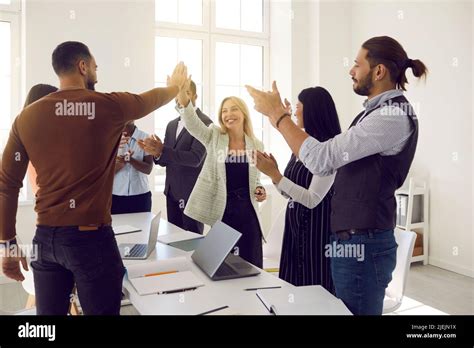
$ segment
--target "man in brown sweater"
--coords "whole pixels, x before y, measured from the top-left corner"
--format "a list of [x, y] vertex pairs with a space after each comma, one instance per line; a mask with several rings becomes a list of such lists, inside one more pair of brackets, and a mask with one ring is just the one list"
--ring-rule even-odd
[[[187, 70], [183, 63], [177, 65], [166, 88], [156, 88], [141, 94], [119, 93], [99, 93], [94, 91], [97, 65], [87, 46], [78, 42], [64, 42], [55, 49], [52, 56], [52, 65], [59, 78], [60, 89], [25, 108], [13, 122], [8, 141], [4, 150], [0, 174], [0, 241], [6, 250], [16, 243], [15, 226], [19, 191], [29, 162], [36, 168], [39, 189], [36, 196], [37, 228], [33, 243], [38, 251], [38, 258], [30, 263], [34, 274], [37, 314], [66, 314], [69, 306], [70, 295], [75, 282], [84, 314], [119, 314], [124, 269], [111, 226], [110, 213], [115, 160], [122, 132], [126, 123], [145, 116], [174, 99], [186, 80]], [[24, 280], [20, 270], [20, 263], [27, 268], [26, 259], [7, 254], [2, 260], [2, 268], [5, 275], [16, 280]]]

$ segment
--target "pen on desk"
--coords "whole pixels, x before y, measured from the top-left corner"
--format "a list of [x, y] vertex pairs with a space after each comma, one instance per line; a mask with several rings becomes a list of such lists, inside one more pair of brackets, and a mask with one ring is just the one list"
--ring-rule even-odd
[[272, 287], [265, 287], [253, 288], [249, 288], [243, 290], [245, 291], [254, 291], [264, 289], [274, 289], [281, 288], [281, 286], [274, 286]]
[[224, 309], [229, 308], [229, 306], [224, 306], [211, 310], [198, 314], [199, 315], [204, 315], [216, 312]]
[[158, 294], [170, 294], [183, 292], [188, 291], [192, 291], [197, 289], [196, 287], [192, 287], [194, 288], [180, 289], [176, 290], [164, 291]]
[[167, 272], [162, 272], [147, 274], [144, 275], [144, 277], [158, 276], [161, 275], [177, 273], [179, 271], [165, 271]]

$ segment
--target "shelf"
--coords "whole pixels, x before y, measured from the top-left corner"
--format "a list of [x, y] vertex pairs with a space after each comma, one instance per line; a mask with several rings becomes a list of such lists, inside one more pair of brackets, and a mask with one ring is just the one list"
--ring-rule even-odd
[[[424, 222], [420, 222], [418, 223], [412, 223], [410, 226], [410, 230], [414, 229], [418, 229], [422, 228], [422, 229], [426, 228], [426, 227]], [[401, 229], [406, 230], [406, 227], [401, 225], [396, 225], [397, 228]]]
[[415, 262], [419, 262], [424, 261], [425, 255], [419, 255], [417, 256], [412, 256], [411, 263]]
[[[422, 195], [426, 193], [426, 189], [421, 187], [418, 187], [414, 189], [413, 192], [414, 195]], [[394, 193], [397, 195], [397, 194], [408, 195], [409, 190], [407, 189], [402, 188], [398, 190]]]

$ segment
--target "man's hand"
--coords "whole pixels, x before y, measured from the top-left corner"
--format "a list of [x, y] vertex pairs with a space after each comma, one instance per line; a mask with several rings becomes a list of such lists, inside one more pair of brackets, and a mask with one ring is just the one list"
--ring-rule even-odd
[[247, 85], [245, 86], [247, 90], [253, 99], [255, 104], [254, 109], [263, 114], [269, 117], [272, 124], [275, 128], [278, 120], [281, 116], [287, 112], [287, 107], [283, 104], [275, 80], [272, 85], [272, 92], [267, 92], [261, 91]]
[[191, 80], [191, 74], [187, 79], [183, 86], [183, 87], [178, 94], [176, 100], [177, 98], [177, 101], [180, 106], [185, 107], [189, 104], [190, 100], [190, 99], [187, 92], [190, 86]]
[[28, 271], [28, 263], [25, 257], [2, 257], [2, 271], [4, 274], [6, 276], [17, 281], [22, 281], [25, 279], [20, 269], [20, 262], [24, 270]]
[[172, 75], [167, 77], [167, 86], [169, 87], [174, 86], [178, 87], [180, 92], [184, 87], [185, 89], [185, 84], [187, 80], [187, 68], [184, 64], [183, 62], [179, 62], [176, 66], [172, 74]]
[[147, 138], [138, 140], [138, 146], [142, 149], [147, 153], [156, 157], [157, 157], [161, 156], [163, 148], [163, 144], [160, 138], [157, 136], [153, 134]]
[[285, 110], [288, 114], [293, 115], [291, 103], [287, 100], [287, 98], [284, 99]]

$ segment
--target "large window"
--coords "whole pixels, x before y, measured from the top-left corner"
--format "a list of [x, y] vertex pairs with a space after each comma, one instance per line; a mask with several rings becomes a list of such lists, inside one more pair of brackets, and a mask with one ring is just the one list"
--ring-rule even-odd
[[12, 90], [11, 86], [12, 82], [11, 46], [11, 22], [0, 21], [0, 50], [2, 53], [0, 56], [0, 148], [2, 152], [6, 142], [11, 123], [11, 114], [12, 100], [11, 96]]
[[[185, 62], [197, 86], [198, 99], [196, 105], [216, 123], [218, 122], [218, 109], [223, 98], [232, 95], [238, 96], [245, 100], [249, 108], [255, 133], [257, 137], [266, 142], [263, 117], [254, 110], [252, 101], [244, 87], [247, 84], [261, 88], [268, 85], [268, 56], [269, 48], [268, 5], [267, 0], [156, 0], [155, 16], [156, 22], [155, 57], [155, 86], [162, 86], [166, 85], [166, 75], [170, 73], [177, 62], [181, 60]], [[173, 103], [155, 113], [155, 132], [163, 139], [167, 123], [178, 116]], [[156, 166], [155, 187], [157, 191], [163, 190], [164, 180], [164, 169]]]
[[[19, 1], [13, 0], [0, 0], [0, 156], [2, 153], [7, 141], [12, 121], [18, 113], [20, 109], [20, 45], [19, 22], [20, 12]], [[26, 191], [25, 185], [20, 194], [20, 200], [26, 200]]]

